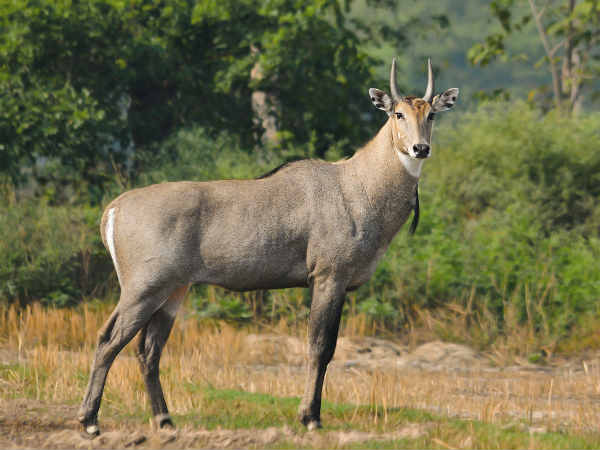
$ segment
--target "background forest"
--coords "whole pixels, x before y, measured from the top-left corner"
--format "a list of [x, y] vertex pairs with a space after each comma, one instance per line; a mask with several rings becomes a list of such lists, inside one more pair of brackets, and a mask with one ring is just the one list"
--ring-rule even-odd
[[[446, 340], [467, 341], [483, 348], [512, 333], [522, 333], [542, 354], [599, 346], [600, 315], [600, 202], [600, 117], [598, 113], [600, 8], [597, 0], [437, 0], [433, 2], [377, 0], [156, 0], [1, 0], [0, 13], [0, 302], [68, 307], [85, 302], [116, 302], [119, 287], [109, 258], [97, 230], [103, 206], [126, 189], [166, 181], [256, 177], [289, 159], [313, 157], [333, 160], [350, 155], [376, 133], [386, 118], [370, 105], [368, 87], [388, 88], [391, 57], [398, 56], [401, 91], [421, 96], [425, 88], [426, 58], [431, 56], [439, 90], [458, 86], [462, 93], [455, 111], [439, 120], [434, 135], [434, 157], [427, 163], [421, 181], [421, 223], [414, 237], [403, 230], [395, 240], [371, 282], [349, 296], [344, 317], [362, 317], [372, 333], [396, 333], [426, 323]], [[234, 294], [217, 288], [197, 287], [191, 294], [190, 307], [199, 319], [262, 322], [303, 321], [311, 300], [303, 290]]]

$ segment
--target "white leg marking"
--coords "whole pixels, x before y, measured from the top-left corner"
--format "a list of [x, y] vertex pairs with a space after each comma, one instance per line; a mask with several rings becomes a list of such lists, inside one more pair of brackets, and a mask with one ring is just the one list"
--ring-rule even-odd
[[108, 212], [108, 217], [105, 231], [107, 243], [109, 248], [109, 252], [113, 261], [119, 282], [121, 281], [119, 266], [117, 260], [114, 239], [114, 209], [116, 208], [111, 208]]
[[398, 156], [403, 165], [409, 173], [411, 175], [416, 178], [420, 177], [422, 166], [424, 159], [417, 159], [410, 156], [397, 150], [396, 151]]
[[312, 431], [317, 429], [322, 428], [321, 422], [319, 421], [312, 421], [308, 423], [307, 428], [308, 431]]
[[99, 429], [97, 425], [90, 425], [86, 427], [86, 432], [91, 435], [98, 433]]

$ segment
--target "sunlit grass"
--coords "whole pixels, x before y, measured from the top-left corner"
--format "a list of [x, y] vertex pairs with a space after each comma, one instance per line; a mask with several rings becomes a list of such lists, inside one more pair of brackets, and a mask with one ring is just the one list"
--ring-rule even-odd
[[[590, 362], [568, 370], [547, 372], [495, 371], [473, 368], [460, 371], [399, 369], [392, 366], [369, 370], [344, 367], [336, 362], [345, 355], [342, 345], [327, 377], [324, 392], [323, 420], [327, 425], [356, 429], [385, 431], [393, 422], [390, 413], [400, 408], [418, 408], [446, 416], [472, 419], [491, 424], [523, 423], [551, 430], [588, 433], [600, 419], [600, 405], [594, 400], [600, 393], [600, 367]], [[255, 334], [259, 329], [257, 325], [237, 327], [225, 323], [199, 322], [193, 315], [183, 312], [178, 319], [161, 361], [161, 378], [167, 403], [176, 419], [209, 428], [215, 426], [243, 426], [235, 415], [244, 396], [236, 394], [234, 400], [223, 397], [224, 389], [296, 399], [301, 396], [304, 384], [305, 327], [289, 327], [285, 322], [269, 327], [270, 340]], [[22, 310], [14, 307], [0, 307], [0, 347], [6, 349], [12, 359], [0, 368], [0, 398], [25, 398], [78, 405], [83, 394], [94, 352], [97, 332], [110, 313], [111, 305], [84, 305], [76, 309], [45, 309], [37, 304]], [[101, 416], [136, 417], [146, 423], [150, 416], [150, 408], [131, 343], [117, 359], [110, 372], [101, 410]], [[262, 416], [253, 416], [250, 427], [274, 423], [297, 427], [294, 400], [282, 401], [284, 413], [265, 404]], [[362, 329], [360, 315], [348, 319], [341, 334], [347, 338], [357, 335]], [[514, 361], [509, 348], [498, 347], [488, 356], [498, 364]], [[460, 330], [464, 314], [458, 312], [454, 320], [437, 318], [438, 325]], [[431, 332], [414, 330], [416, 341]], [[343, 408], [333, 405], [364, 405]], [[263, 397], [253, 397], [254, 404]]]

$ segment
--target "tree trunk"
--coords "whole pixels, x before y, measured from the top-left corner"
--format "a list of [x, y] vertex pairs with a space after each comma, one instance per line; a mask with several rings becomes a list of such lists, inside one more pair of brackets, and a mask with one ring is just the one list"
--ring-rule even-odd
[[549, 61], [550, 68], [552, 79], [553, 93], [556, 105], [559, 109], [562, 106], [561, 97], [562, 96], [561, 81], [556, 63], [554, 59], [554, 55], [556, 50], [551, 48], [542, 20], [543, 9], [539, 13], [533, 0], [528, 0], [536, 26]]
[[[264, 132], [259, 139], [263, 145], [269, 143], [276, 144], [278, 140], [277, 133], [278, 132], [275, 115], [277, 107], [277, 100], [274, 95], [261, 91], [253, 91], [251, 98], [251, 102], [254, 115], [254, 120], [255, 124], [261, 126]], [[250, 76], [251, 80], [261, 80], [264, 75], [258, 60], [251, 71]], [[259, 51], [255, 46], [251, 46], [251, 52], [257, 55]]]

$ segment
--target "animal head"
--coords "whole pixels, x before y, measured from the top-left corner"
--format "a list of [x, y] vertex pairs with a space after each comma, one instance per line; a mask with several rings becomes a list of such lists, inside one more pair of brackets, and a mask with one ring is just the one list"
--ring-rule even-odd
[[394, 148], [399, 152], [416, 159], [428, 158], [431, 154], [430, 144], [434, 118], [437, 113], [449, 110], [453, 107], [459, 93], [459, 88], [451, 88], [438, 95], [434, 95], [434, 79], [430, 60], [428, 60], [428, 84], [423, 98], [412, 96], [403, 96], [398, 93], [396, 82], [396, 62], [395, 57], [392, 62], [390, 81], [391, 95], [378, 89], [373, 88], [369, 89], [369, 95], [375, 107], [386, 112], [390, 118], [393, 134]]

